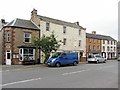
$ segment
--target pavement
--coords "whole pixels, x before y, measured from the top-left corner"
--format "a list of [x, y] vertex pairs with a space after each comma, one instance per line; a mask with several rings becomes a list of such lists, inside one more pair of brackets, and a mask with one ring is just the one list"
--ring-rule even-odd
[[[42, 63], [41, 64], [29, 65], [0, 65], [0, 71], [5, 70], [17, 69], [21, 69], [32, 68], [38, 67], [42, 68], [47, 67], [47, 65]], [[79, 62], [79, 64], [86, 64], [88, 62]], [[108, 60], [111, 61], [116, 61], [114, 60]]]
[[[22, 69], [20, 68], [24, 69], [22, 68], [27, 68], [40, 67], [42, 68], [48, 66], [45, 64], [36, 64], [34, 65], [0, 65], [0, 68], [2, 68], [2, 70], [13, 69]], [[79, 64], [86, 64], [86, 62], [79, 62]]]

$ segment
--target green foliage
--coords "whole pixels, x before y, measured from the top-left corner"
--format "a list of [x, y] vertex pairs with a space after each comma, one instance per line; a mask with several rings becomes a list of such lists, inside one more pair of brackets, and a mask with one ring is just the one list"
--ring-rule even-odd
[[41, 51], [45, 54], [45, 58], [44, 63], [47, 61], [50, 56], [51, 52], [54, 51], [56, 52], [57, 50], [60, 46], [59, 42], [61, 41], [57, 41], [55, 36], [53, 32], [50, 36], [46, 36], [44, 35], [40, 38], [34, 38], [33, 43], [34, 46], [41, 49]]

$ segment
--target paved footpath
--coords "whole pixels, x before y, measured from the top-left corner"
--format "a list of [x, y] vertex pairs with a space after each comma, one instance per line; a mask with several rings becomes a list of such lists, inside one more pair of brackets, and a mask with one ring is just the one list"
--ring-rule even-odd
[[[48, 66], [45, 64], [36, 64], [34, 65], [0, 65], [0, 72], [5, 71], [18, 70], [24, 69], [22, 70], [27, 69], [40, 68], [46, 68]], [[78, 64], [86, 64], [86, 62], [81, 62]]]

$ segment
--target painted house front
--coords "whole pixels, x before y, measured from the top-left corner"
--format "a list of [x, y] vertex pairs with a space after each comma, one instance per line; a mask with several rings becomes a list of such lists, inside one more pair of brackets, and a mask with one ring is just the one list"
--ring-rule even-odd
[[63, 51], [78, 52], [80, 56], [81, 56], [85, 57], [86, 51], [86, 29], [80, 26], [79, 23], [80, 22], [72, 23], [68, 22], [55, 19], [39, 15], [37, 15], [37, 10], [34, 9], [31, 13], [31, 21], [33, 22], [40, 27], [41, 32], [41, 36], [45, 35], [49, 36], [52, 32], [54, 32], [57, 38], [57, 40], [61, 40], [63, 42], [58, 50], [59, 51]]
[[87, 55], [92, 54], [100, 54], [107, 59], [112, 59], [116, 58], [117, 52], [117, 41], [111, 37], [109, 36], [102, 35], [96, 34], [95, 30], [94, 32], [91, 33], [93, 34], [87, 33], [86, 36], [86, 49], [87, 47], [86, 51]]
[[[32, 39], [37, 36], [38, 38], [40, 34], [40, 31], [38, 27], [29, 20], [17, 19], [16, 19], [12, 21], [2, 28], [3, 34], [3, 55], [2, 53], [3, 59], [3, 64], [10, 65], [19, 64], [23, 64], [23, 61], [29, 58], [29, 60], [37, 60], [38, 59], [38, 55], [36, 51], [35, 52], [35, 47], [32, 47], [28, 46], [32, 43]], [[34, 61], [36, 62], [38, 61]]]
[[109, 59], [113, 59], [117, 57], [117, 41], [114, 39], [110, 37], [107, 38], [109, 39], [106, 39], [102, 40], [102, 54], [105, 58]]

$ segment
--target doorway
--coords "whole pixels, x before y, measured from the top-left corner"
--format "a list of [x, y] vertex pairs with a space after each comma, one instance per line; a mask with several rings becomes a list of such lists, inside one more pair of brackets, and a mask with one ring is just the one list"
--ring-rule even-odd
[[12, 51], [8, 50], [6, 52], [6, 65], [11, 65], [11, 52]]

